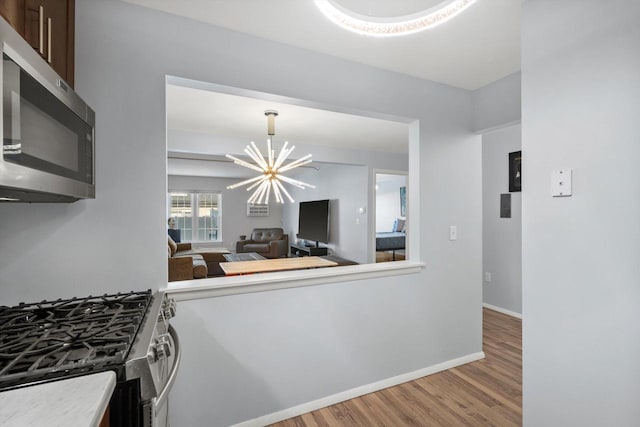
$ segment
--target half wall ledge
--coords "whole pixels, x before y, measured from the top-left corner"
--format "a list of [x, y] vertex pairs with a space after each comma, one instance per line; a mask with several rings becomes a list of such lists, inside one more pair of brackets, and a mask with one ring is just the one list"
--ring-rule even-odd
[[327, 284], [409, 274], [417, 274], [427, 266], [422, 262], [404, 261], [398, 261], [391, 263], [365, 264], [335, 267], [330, 268], [256, 274], [182, 281], [169, 283], [159, 290], [164, 291], [177, 301], [212, 298], [224, 296], [310, 286]]

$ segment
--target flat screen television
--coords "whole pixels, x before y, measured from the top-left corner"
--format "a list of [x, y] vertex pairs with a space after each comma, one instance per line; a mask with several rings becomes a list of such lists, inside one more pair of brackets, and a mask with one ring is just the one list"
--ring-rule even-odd
[[319, 242], [325, 243], [329, 243], [329, 200], [320, 200], [316, 201], [299, 202], [299, 224], [297, 237], [302, 239], [315, 241], [317, 247]]

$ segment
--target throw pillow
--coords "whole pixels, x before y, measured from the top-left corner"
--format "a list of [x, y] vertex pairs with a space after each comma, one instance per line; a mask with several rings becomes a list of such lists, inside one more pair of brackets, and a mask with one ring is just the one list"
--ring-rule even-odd
[[394, 227], [393, 231], [396, 232], [400, 232], [404, 229], [405, 225], [405, 220], [399, 218], [394, 221]]

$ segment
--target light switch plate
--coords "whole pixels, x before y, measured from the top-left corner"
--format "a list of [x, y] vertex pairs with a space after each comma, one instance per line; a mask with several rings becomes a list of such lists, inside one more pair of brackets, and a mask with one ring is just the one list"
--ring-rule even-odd
[[449, 237], [451, 241], [457, 240], [457, 226], [452, 226], [454, 225], [450, 226], [450, 233]]
[[572, 195], [572, 169], [563, 169], [561, 170], [554, 170], [551, 175], [551, 195], [554, 197], [567, 197]]

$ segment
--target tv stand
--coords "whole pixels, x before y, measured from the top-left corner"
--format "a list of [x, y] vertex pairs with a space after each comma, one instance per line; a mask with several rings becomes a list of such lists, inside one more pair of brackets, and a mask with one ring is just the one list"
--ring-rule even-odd
[[291, 256], [326, 256], [328, 253], [326, 247], [306, 246], [295, 244], [291, 244], [290, 247]]

